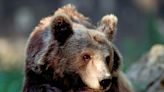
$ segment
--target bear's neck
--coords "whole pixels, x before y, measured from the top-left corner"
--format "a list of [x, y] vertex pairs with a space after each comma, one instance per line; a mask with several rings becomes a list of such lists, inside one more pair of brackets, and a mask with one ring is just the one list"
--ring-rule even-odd
[[31, 70], [31, 71], [29, 70], [27, 74], [27, 76], [25, 82], [29, 82], [25, 84], [29, 85], [27, 86], [34, 85], [45, 85], [45, 84], [50, 86], [55, 87], [61, 90], [63, 91], [61, 92], [65, 92], [69, 90], [78, 90], [79, 88], [83, 88], [87, 86], [82, 82], [81, 78], [76, 74], [74, 72], [73, 75], [71, 74], [72, 75], [68, 74], [64, 74], [64, 76], [60, 77], [59, 76], [55, 77], [54, 74], [54, 73], [53, 69], [49, 68], [45, 71], [41, 71], [43, 72], [39, 74], [37, 74]]
[[78, 90], [79, 88], [83, 88], [87, 86], [84, 84], [79, 76], [80, 75], [74, 74], [76, 73], [71, 73], [71, 76], [70, 74], [66, 74], [66, 72], [62, 78], [58, 78], [57, 81], [56, 79], [54, 84], [57, 88], [62, 89], [63, 92], [65, 91], [72, 90]]

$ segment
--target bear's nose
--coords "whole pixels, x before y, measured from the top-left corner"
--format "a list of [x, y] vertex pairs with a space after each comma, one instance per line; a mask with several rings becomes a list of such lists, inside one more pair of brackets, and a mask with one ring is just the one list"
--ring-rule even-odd
[[100, 85], [104, 88], [102, 89], [106, 89], [110, 86], [111, 82], [111, 79], [110, 78], [108, 79], [102, 79], [104, 80], [100, 81]]

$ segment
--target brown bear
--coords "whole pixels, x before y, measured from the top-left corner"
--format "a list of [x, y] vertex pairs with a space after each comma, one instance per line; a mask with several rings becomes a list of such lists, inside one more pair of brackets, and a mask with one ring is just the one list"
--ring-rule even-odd
[[120, 66], [122, 62], [120, 53], [113, 44], [112, 41], [116, 32], [117, 17], [111, 14], [103, 17], [97, 27], [93, 25], [89, 22], [87, 17], [79, 13], [73, 5], [69, 4], [55, 11], [54, 15], [42, 19], [40, 23], [34, 30], [31, 34], [28, 41], [27, 46], [26, 54], [25, 75], [25, 79], [24, 83], [23, 92], [132, 92], [131, 86], [129, 82], [120, 70]]

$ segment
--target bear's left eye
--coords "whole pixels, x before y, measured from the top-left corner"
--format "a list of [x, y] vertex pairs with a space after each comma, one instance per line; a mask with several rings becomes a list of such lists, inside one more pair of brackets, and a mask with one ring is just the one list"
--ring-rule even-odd
[[84, 53], [82, 57], [84, 61], [88, 61], [92, 58], [91, 57], [89, 54], [85, 53], [85, 55]]
[[110, 58], [112, 57], [108, 56], [106, 58], [106, 62], [109, 66], [110, 60]]

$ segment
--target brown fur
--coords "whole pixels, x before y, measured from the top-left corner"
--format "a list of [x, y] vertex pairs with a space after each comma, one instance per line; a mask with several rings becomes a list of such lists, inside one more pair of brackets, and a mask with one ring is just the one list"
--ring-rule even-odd
[[[41, 20], [40, 24], [37, 26], [31, 34], [28, 41], [27, 47], [25, 73], [25, 80], [24, 85], [23, 92], [67, 92], [65, 91], [72, 92], [105, 92], [103, 91], [110, 92], [132, 92], [131, 87], [129, 86], [128, 82], [119, 68], [121, 63], [121, 58], [120, 54], [116, 48], [112, 43], [113, 36], [115, 32], [116, 28], [117, 21], [115, 16], [107, 16], [102, 19], [100, 26], [96, 29], [89, 21], [88, 23], [88, 18], [77, 12], [75, 7], [71, 5], [67, 5], [62, 8], [58, 9], [53, 16], [50, 16]], [[98, 82], [106, 78], [111, 78], [111, 87], [107, 89], [102, 89], [101, 85], [95, 83], [98, 79]], [[105, 73], [110, 73], [111, 75], [106, 77]], [[87, 55], [84, 58], [83, 55]], [[89, 83], [93, 81], [93, 84]], [[87, 57], [89, 55], [91, 57]], [[92, 74], [94, 77], [92, 78]]]
[[70, 4], [67, 5], [63, 7], [58, 9], [55, 13], [55, 14], [60, 13], [60, 14], [64, 14], [68, 15], [71, 19], [73, 21], [79, 23], [83, 25], [86, 25], [84, 26], [91, 28], [89, 27], [93, 28], [94, 27], [89, 21], [88, 23], [88, 18], [81, 14], [77, 12], [76, 8], [74, 8], [76, 7]]

